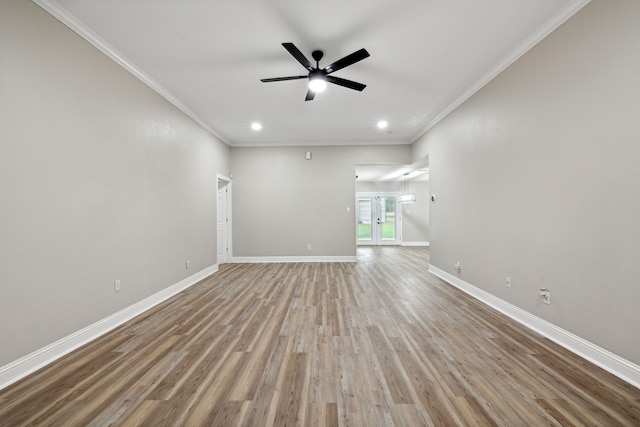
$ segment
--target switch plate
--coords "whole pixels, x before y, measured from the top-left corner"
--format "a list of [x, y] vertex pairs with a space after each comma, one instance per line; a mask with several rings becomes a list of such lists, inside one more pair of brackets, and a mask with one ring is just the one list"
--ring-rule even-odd
[[114, 292], [119, 292], [121, 288], [121, 284], [120, 280], [115, 280], [114, 283]]
[[505, 280], [506, 286], [507, 287], [511, 287], [511, 278], [507, 276]]
[[539, 296], [542, 301], [543, 302], [548, 305], [550, 304], [550, 292], [549, 290], [545, 288], [541, 288], [539, 294]]

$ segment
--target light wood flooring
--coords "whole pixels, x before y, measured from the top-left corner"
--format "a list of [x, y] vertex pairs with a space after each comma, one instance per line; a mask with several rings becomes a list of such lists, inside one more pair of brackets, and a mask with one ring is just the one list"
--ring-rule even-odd
[[104, 336], [0, 392], [0, 426], [45, 425], [76, 426], [136, 425], [157, 426], [353, 426], [490, 425], [513, 426], [640, 426], [640, 391], [510, 320], [428, 273], [428, 248], [359, 247], [357, 263], [224, 264], [216, 274]]

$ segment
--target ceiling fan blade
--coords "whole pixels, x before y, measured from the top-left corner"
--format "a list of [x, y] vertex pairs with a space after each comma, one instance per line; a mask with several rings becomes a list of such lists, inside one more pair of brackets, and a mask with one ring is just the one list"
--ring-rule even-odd
[[309, 77], [306, 75], [304, 76], [295, 76], [285, 77], [273, 78], [269, 78], [261, 79], [262, 82], [271, 82], [282, 81], [291, 80], [302, 79], [306, 79]]
[[354, 90], [361, 91], [367, 86], [364, 84], [349, 80], [333, 76], [326, 76], [327, 81], [334, 84], [349, 88]]
[[309, 89], [306, 96], [305, 101], [309, 101], [313, 100], [315, 96], [315, 92], [310, 89]]
[[309, 71], [313, 71], [315, 69], [312, 64], [293, 43], [282, 43], [283, 47], [299, 62]]
[[342, 58], [327, 66], [323, 70], [328, 74], [329, 74], [351, 65], [366, 58], [370, 56], [370, 55], [364, 48]]

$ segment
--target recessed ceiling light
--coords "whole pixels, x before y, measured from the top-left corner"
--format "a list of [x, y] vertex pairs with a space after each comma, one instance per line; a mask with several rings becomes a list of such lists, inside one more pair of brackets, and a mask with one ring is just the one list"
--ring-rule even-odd
[[257, 122], [253, 122], [251, 125], [251, 127], [254, 131], [258, 131], [261, 130], [262, 126], [261, 124]]
[[377, 123], [377, 127], [380, 129], [384, 129], [388, 127], [388, 122], [384, 120], [382, 120]]

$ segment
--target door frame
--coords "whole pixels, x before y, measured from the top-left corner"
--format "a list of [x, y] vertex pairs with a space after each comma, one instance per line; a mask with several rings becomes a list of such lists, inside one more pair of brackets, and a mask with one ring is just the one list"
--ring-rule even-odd
[[233, 263], [232, 238], [232, 178], [219, 174], [217, 174], [216, 191], [216, 212], [216, 249], [215, 253], [216, 261], [216, 266], [218, 263], [217, 236], [218, 228], [217, 224], [218, 220], [217, 216], [218, 214], [218, 193], [221, 188], [226, 188], [227, 199], [226, 201], [227, 207], [226, 211], [228, 220], [226, 229], [227, 239], [227, 263]]
[[381, 227], [378, 227], [377, 221], [373, 218], [377, 216], [377, 209], [380, 208], [377, 201], [380, 197], [391, 197], [395, 199], [401, 193], [396, 191], [384, 191], [382, 192], [357, 192], [355, 202], [356, 210], [355, 214], [357, 222], [358, 210], [358, 199], [363, 198], [368, 198], [372, 199], [372, 204], [375, 208], [376, 212], [372, 212], [372, 238], [370, 241], [358, 240], [357, 233], [357, 223], [356, 226], [356, 245], [374, 245], [378, 246], [383, 245], [402, 245], [402, 211], [401, 204], [395, 203], [395, 216], [396, 228], [395, 226], [396, 238], [393, 240], [382, 240], [380, 233]]

